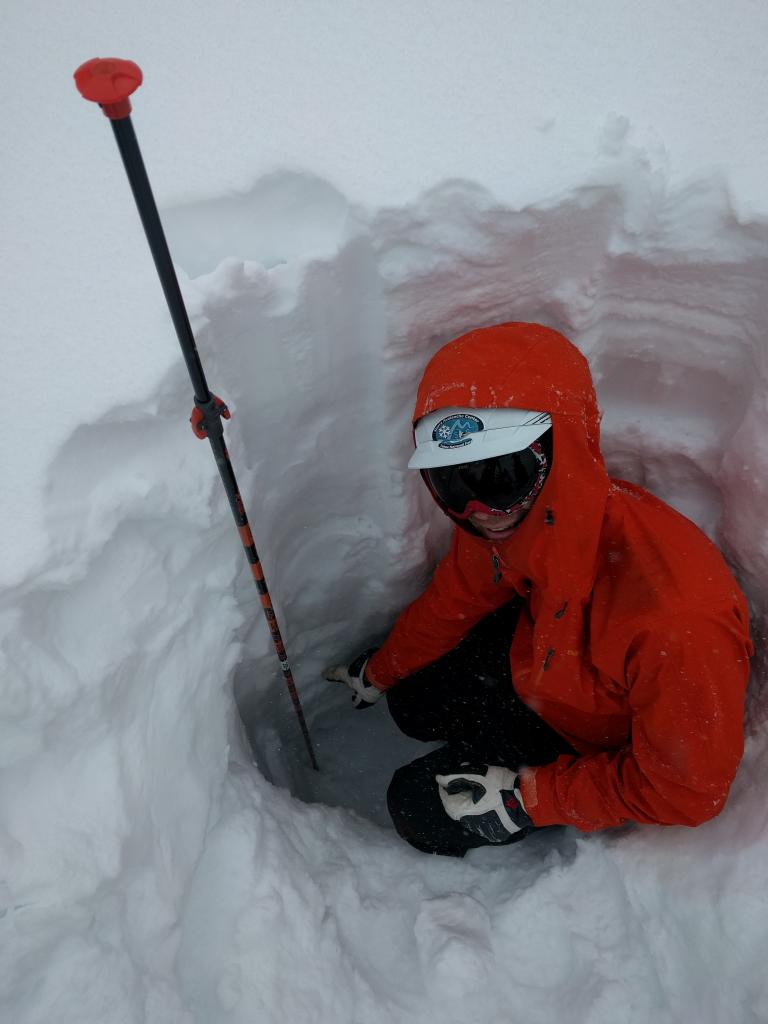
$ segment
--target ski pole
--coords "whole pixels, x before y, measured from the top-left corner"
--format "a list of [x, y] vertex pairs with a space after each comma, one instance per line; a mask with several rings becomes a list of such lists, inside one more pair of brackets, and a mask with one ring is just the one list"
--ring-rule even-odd
[[77, 89], [86, 100], [98, 103], [111, 124], [134, 197], [194, 390], [194, 406], [191, 421], [194, 434], [210, 443], [257, 589], [281, 668], [306, 745], [312, 767], [319, 770], [264, 574], [225, 442], [222, 418], [229, 419], [231, 414], [224, 402], [209, 390], [154, 198], [130, 117], [131, 107], [129, 96], [142, 84], [143, 76], [139, 66], [128, 60], [95, 58], [82, 64], [74, 74]]

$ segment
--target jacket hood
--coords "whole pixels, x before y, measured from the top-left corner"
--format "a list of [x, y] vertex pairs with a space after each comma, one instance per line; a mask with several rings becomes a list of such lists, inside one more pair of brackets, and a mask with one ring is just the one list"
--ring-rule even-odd
[[472, 331], [442, 346], [426, 367], [417, 394], [414, 421], [440, 408], [519, 408], [549, 412], [553, 426], [553, 466], [534, 507], [512, 536], [497, 546], [504, 560], [563, 602], [581, 596], [583, 600], [591, 589], [609, 482], [599, 444], [599, 412], [588, 363], [575, 346], [557, 331], [537, 324], [511, 322]]

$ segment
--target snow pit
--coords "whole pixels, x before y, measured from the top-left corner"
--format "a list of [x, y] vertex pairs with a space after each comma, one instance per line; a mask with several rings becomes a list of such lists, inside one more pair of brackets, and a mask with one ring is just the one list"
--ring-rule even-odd
[[[472, 326], [517, 318], [542, 321], [573, 337], [591, 361], [604, 414], [604, 446], [612, 472], [640, 482], [694, 519], [721, 545], [753, 602], [758, 642], [765, 623], [766, 309], [761, 290], [768, 254], [768, 228], [737, 221], [716, 179], [671, 191], [630, 152], [611, 183], [589, 183], [540, 204], [513, 210], [472, 182], [446, 182], [407, 206], [371, 212], [348, 203], [331, 185], [299, 173], [271, 176], [241, 198], [170, 208], [165, 217], [207, 373], [235, 412], [226, 430], [323, 771], [310, 771], [252, 585], [206, 450], [187, 433], [188, 385], [180, 364], [164, 372], [152, 394], [71, 432], [50, 468], [47, 509], [58, 541], [53, 561], [7, 593], [4, 656], [12, 679], [3, 742], [2, 843], [8, 901], [2, 925], [14, 936], [6, 1001], [28, 1021], [133, 1019], [152, 1021], [353, 1020], [650, 1020], [758, 1020], [768, 1007], [764, 973], [767, 820], [759, 783], [768, 758], [760, 667], [750, 699], [750, 745], [726, 812], [699, 830], [649, 829], [586, 837], [570, 831], [531, 838], [511, 855], [480, 849], [460, 863], [416, 855], [390, 831], [383, 800], [390, 772], [425, 749], [397, 734], [381, 705], [361, 716], [349, 709], [346, 691], [319, 680], [320, 668], [384, 637], [398, 610], [420, 590], [447, 540], [447, 526], [407, 464], [412, 396], [423, 364], [440, 344]], [[200, 241], [214, 221], [234, 256]], [[286, 230], [255, 230], [277, 205]], [[233, 688], [256, 761], [254, 766], [229, 694]], [[311, 224], [307, 254], [301, 244], [303, 222]]]
[[[758, 964], [768, 929], [749, 911], [754, 944], [743, 942], [744, 896], [766, 879], [758, 851], [766, 841], [764, 803], [749, 781], [767, 756], [762, 730], [766, 710], [757, 675], [748, 707], [754, 736], [726, 813], [697, 832], [674, 829], [585, 838], [569, 832], [528, 842], [514, 853], [514, 870], [491, 852], [477, 851], [462, 866], [420, 858], [362, 819], [388, 829], [384, 790], [394, 768], [428, 749], [397, 734], [382, 705], [361, 716], [349, 710], [346, 690], [319, 681], [321, 667], [383, 638], [399, 608], [418, 593], [447, 539], [446, 524], [407, 465], [410, 409], [421, 368], [439, 344], [475, 325], [518, 319], [538, 319], [573, 337], [591, 361], [604, 414], [603, 441], [611, 472], [642, 483], [693, 519], [720, 545], [753, 601], [757, 640], [764, 634], [765, 590], [761, 577], [765, 475], [766, 311], [761, 292], [768, 251], [768, 229], [738, 222], [717, 179], [670, 191], [630, 153], [616, 183], [580, 187], [557, 200], [514, 211], [471, 182], [447, 182], [407, 207], [370, 213], [343, 205], [331, 188], [296, 175], [269, 181], [217, 214], [237, 255], [187, 283], [201, 343], [238, 414], [230, 431], [237, 465], [247, 466], [247, 494], [292, 657], [300, 669], [302, 693], [322, 773], [310, 771], [257, 607], [241, 634], [243, 659], [235, 672], [235, 691], [261, 774], [312, 804], [303, 810], [271, 792], [268, 805], [303, 854], [286, 875], [308, 874], [295, 910], [315, 944], [321, 904], [328, 917], [320, 960], [355, 979], [341, 993], [302, 971], [302, 990], [278, 956], [264, 964], [264, 938], [293, 915], [280, 899], [252, 895], [261, 859], [247, 793], [260, 785], [245, 771], [237, 777], [243, 798], [214, 831], [224, 845], [234, 828], [255, 860], [250, 872], [224, 870], [231, 906], [219, 907], [221, 930], [200, 950], [196, 904], [208, 905], [221, 853], [205, 853], [203, 891], [187, 906], [189, 985], [214, 1017], [222, 1008], [211, 996], [217, 963], [228, 978], [234, 949], [239, 969], [231, 1019], [236, 1020], [249, 992], [280, 983], [263, 1004], [301, 1007], [315, 999], [329, 1019], [424, 1019], [437, 1008], [450, 1020], [499, 1020], [520, 985], [535, 985], [534, 1020], [683, 1019], [692, 1007], [705, 1020], [726, 1020], [737, 1004], [747, 1020], [767, 999]], [[311, 224], [314, 255], [304, 262], [289, 248], [261, 255], [245, 210], [258, 220], [259, 197], [281, 188]], [[194, 205], [167, 215], [179, 263], [185, 267], [185, 244], [196, 235]], [[388, 938], [372, 950], [365, 936], [381, 927]], [[381, 976], [398, 976], [398, 994], [375, 983]], [[700, 981], [713, 970], [718, 974], [718, 997]], [[234, 873], [244, 888], [228, 890]], [[350, 808], [359, 818], [326, 810]], [[724, 952], [736, 934], [738, 952]]]

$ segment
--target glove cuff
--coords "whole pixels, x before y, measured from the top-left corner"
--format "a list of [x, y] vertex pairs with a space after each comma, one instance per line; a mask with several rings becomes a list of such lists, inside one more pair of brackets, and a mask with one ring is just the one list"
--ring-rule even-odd
[[376, 676], [370, 669], [370, 657], [365, 663], [363, 667], [363, 675], [365, 682], [384, 692], [385, 687], [380, 686]]
[[360, 654], [349, 664], [348, 669], [349, 675], [361, 678], [365, 670], [366, 664], [370, 657], [375, 653], [379, 648], [373, 647], [366, 650]]
[[501, 790], [502, 801], [506, 812], [509, 818], [518, 829], [528, 828], [533, 827], [533, 822], [525, 809], [522, 798], [520, 787], [520, 776], [516, 775], [511, 789]]

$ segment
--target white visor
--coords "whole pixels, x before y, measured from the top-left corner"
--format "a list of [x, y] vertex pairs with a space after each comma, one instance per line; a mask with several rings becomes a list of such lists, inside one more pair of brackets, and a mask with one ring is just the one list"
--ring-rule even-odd
[[550, 414], [543, 412], [508, 408], [474, 409], [452, 407], [437, 410], [417, 420], [415, 431], [416, 449], [408, 464], [409, 468], [425, 469], [476, 461], [524, 450], [552, 426]]

